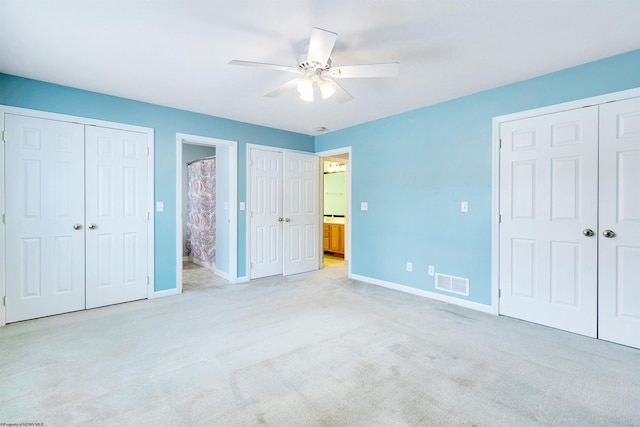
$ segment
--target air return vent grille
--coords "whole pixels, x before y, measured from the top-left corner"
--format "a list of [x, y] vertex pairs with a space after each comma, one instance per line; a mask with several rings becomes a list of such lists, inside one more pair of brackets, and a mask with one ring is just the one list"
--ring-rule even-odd
[[469, 279], [467, 278], [458, 277], [439, 273], [436, 273], [435, 278], [435, 285], [436, 289], [453, 293], [468, 296], [469, 294]]

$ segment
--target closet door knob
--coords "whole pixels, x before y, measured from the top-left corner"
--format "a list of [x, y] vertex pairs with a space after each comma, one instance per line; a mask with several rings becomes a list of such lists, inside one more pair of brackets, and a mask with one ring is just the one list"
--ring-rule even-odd
[[97, 227], [97, 225], [92, 223], [93, 224], [89, 224], [88, 228], [93, 230], [94, 229], [98, 228]]
[[585, 229], [584, 231], [583, 229], [583, 235], [587, 237], [590, 237], [594, 235], [594, 234], [593, 230], [589, 229]]
[[611, 238], [615, 236], [615, 233], [611, 230], [606, 230], [603, 232], [603, 236], [607, 238]]
[[82, 225], [80, 224], [74, 224], [73, 226], [74, 230], [78, 230], [82, 229]]
[[283, 218], [281, 217], [279, 217], [278, 220], [278, 222], [283, 222]]
[[290, 222], [292, 220], [290, 218], [286, 218], [286, 222]]

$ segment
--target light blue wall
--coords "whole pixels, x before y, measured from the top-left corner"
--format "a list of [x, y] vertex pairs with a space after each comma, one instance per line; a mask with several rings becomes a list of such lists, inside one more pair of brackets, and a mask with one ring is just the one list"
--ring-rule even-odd
[[[308, 136], [150, 104], [12, 76], [0, 73], [0, 104], [147, 127], [155, 128], [155, 201], [164, 201], [165, 211], [155, 214], [155, 290], [175, 289], [176, 265], [176, 199], [176, 166], [175, 162], [176, 132], [229, 140], [238, 141], [238, 202], [246, 200], [246, 143], [267, 145], [313, 152], [313, 138]], [[244, 211], [239, 211], [238, 224], [238, 276], [246, 276], [246, 217]]]
[[[470, 278], [470, 291], [469, 300], [486, 305], [491, 305], [492, 117], [598, 95], [632, 88], [640, 87], [640, 49], [631, 52], [554, 73], [316, 137], [315, 142], [316, 152], [352, 145], [352, 273], [434, 292], [433, 278], [427, 275], [428, 265], [434, 265], [437, 272]], [[460, 201], [469, 201], [469, 213], [460, 213]], [[413, 273], [406, 272], [406, 261], [413, 262]], [[361, 201], [368, 201], [368, 211], [360, 211]]]

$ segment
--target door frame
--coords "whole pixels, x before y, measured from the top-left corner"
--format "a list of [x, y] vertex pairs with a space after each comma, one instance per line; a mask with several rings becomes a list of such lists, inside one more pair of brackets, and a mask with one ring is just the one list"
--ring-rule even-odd
[[237, 283], [238, 279], [237, 268], [238, 229], [237, 198], [237, 141], [228, 140], [181, 133], [176, 133], [176, 293], [182, 293], [183, 285], [183, 245], [182, 222], [182, 198], [183, 194], [182, 169], [182, 151], [184, 145], [198, 145], [210, 147], [223, 146], [229, 148], [229, 178], [230, 188], [229, 215], [230, 219], [229, 226], [229, 246], [230, 251], [229, 268], [229, 276], [224, 275], [217, 271], [215, 273], [232, 283]]
[[[246, 146], [246, 216], [246, 274], [246, 281], [251, 281], [251, 237], [251, 180], [251, 150], [255, 149], [259, 150], [277, 152], [283, 153], [287, 152], [292, 153], [298, 153], [319, 156], [316, 153], [298, 150], [248, 143]], [[322, 237], [320, 233], [318, 248], [318, 254], [323, 253], [322, 248]], [[322, 222], [322, 204], [319, 204], [319, 216], [318, 220], [320, 225]], [[319, 183], [318, 194], [320, 198], [322, 189], [319, 176]], [[318, 255], [318, 269], [322, 264], [322, 258]], [[323, 227], [318, 227], [321, 234]], [[322, 159], [318, 157], [318, 165]]]
[[499, 243], [500, 239], [500, 178], [499, 174], [500, 168], [500, 127], [501, 123], [571, 110], [633, 98], [640, 97], [640, 87], [627, 90], [601, 95], [544, 107], [493, 117], [492, 122], [492, 213], [491, 222], [492, 226], [491, 259], [491, 282], [492, 286], [491, 295], [491, 313], [499, 315], [499, 295], [500, 285], [499, 281], [500, 267], [499, 261], [500, 247]]
[[[335, 156], [343, 154], [348, 154], [349, 158], [346, 173], [347, 199], [345, 228], [345, 260], [349, 262], [347, 263], [348, 271], [348, 277], [351, 278], [352, 254], [351, 236], [352, 224], [352, 214], [351, 210], [352, 202], [352, 189], [353, 159], [352, 146], [345, 146], [339, 148], [318, 152], [316, 154], [319, 158], [321, 165], [320, 169], [321, 177], [323, 176], [323, 158]], [[324, 200], [323, 180], [321, 178], [320, 183], [321, 189], [319, 193], [320, 199], [321, 213], [324, 213]], [[322, 233], [319, 240], [322, 245]], [[321, 248], [321, 253], [323, 253], [323, 248]], [[323, 231], [321, 226], [321, 233]]]
[[[146, 134], [148, 154], [147, 163], [147, 185], [148, 189], [147, 206], [149, 214], [147, 224], [147, 274], [148, 278], [147, 293], [147, 299], [153, 298], [155, 293], [155, 260], [154, 243], [155, 239], [154, 202], [154, 161], [155, 157], [154, 146], [155, 134], [153, 128], [144, 127], [114, 122], [37, 110], [4, 105], [0, 105], [0, 127], [3, 132], [5, 128], [5, 114], [12, 114], [44, 119], [76, 123], [87, 126], [96, 126], [123, 130]], [[0, 209], [3, 215], [2, 227], [0, 227], [0, 266], [2, 273], [0, 277], [0, 292], [6, 297], [5, 259], [6, 235], [6, 227], [4, 218], [6, 198], [5, 189], [5, 171], [4, 167], [5, 157], [5, 147], [3, 142], [0, 152], [0, 164], [2, 168], [0, 175]], [[4, 299], [0, 305], [0, 326], [4, 326], [6, 322], [6, 312]]]

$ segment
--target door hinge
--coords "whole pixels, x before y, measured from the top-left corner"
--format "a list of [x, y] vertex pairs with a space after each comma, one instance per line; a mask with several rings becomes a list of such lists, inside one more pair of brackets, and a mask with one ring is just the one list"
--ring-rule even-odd
[[254, 263], [250, 262], [250, 269], [253, 269], [253, 264]]
[[6, 306], [7, 306], [7, 296], [4, 296], [3, 299], [3, 305]]
[[6, 224], [6, 214], [3, 214], [3, 224], [7, 225]]
[[501, 298], [501, 290], [499, 287], [498, 293], [498, 297]]
[[147, 147], [147, 156], [150, 156], [150, 147]]
[[2, 138], [3, 142], [6, 142], [7, 140], [7, 131], [5, 130], [3, 130], [2, 134]]
[[502, 140], [500, 137], [499, 142], [499, 149], [503, 148], [502, 147]]
[[150, 283], [150, 278], [151, 277], [147, 276], [147, 285], [151, 284]]
[[500, 213], [499, 215], [499, 223], [503, 222], [502, 221], [502, 218]]
[[254, 159], [250, 159], [249, 165], [251, 166], [249, 167], [252, 167], [254, 163], [253, 160]]
[[148, 212], [147, 215], [147, 219], [150, 220], [150, 212]]

